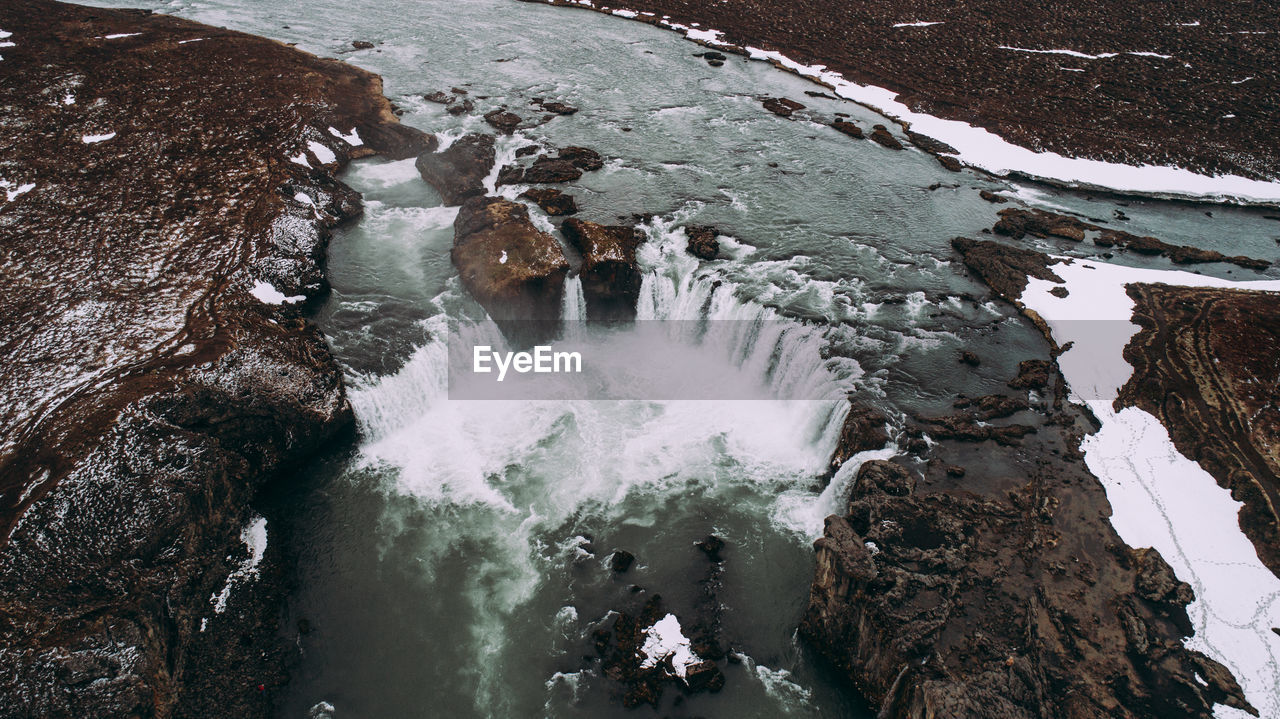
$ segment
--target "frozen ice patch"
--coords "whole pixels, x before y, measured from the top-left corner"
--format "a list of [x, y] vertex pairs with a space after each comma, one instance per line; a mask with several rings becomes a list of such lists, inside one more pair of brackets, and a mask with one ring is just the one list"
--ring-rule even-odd
[[678, 619], [672, 614], [668, 614], [647, 629], [645, 641], [640, 650], [644, 657], [641, 664], [641, 668], [652, 668], [670, 658], [674, 672], [683, 679], [686, 675], [688, 668], [702, 661], [692, 650], [690, 640], [683, 635]]
[[102, 36], [98, 39], [107, 39], [109, 40], [141, 35], [141, 32], [134, 32], [132, 33], [119, 33]]
[[330, 164], [336, 162], [336, 155], [331, 149], [318, 142], [312, 140], [308, 142], [308, 148], [321, 164]]
[[110, 133], [91, 135], [82, 135], [82, 142], [85, 144], [93, 144], [113, 139], [116, 135], [115, 131]]
[[912, 22], [895, 23], [892, 27], [896, 28], [913, 27], [925, 27], [935, 25], [943, 24], [943, 21], [914, 21]]
[[0, 190], [4, 191], [6, 195], [6, 201], [11, 202], [20, 196], [35, 188], [35, 183], [27, 183], [16, 185], [6, 180], [0, 179]]
[[330, 134], [352, 146], [359, 146], [363, 144], [363, 140], [359, 137], [357, 129], [353, 127], [349, 133], [345, 134], [331, 125], [328, 129]]

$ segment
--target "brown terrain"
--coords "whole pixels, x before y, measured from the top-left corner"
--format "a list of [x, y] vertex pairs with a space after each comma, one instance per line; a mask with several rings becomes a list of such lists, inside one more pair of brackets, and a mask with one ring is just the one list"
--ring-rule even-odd
[[1280, 303], [1273, 293], [1149, 285], [1131, 285], [1127, 291], [1136, 302], [1134, 321], [1143, 328], [1126, 347], [1125, 358], [1136, 370], [1122, 390], [1116, 407], [1137, 406], [1161, 420], [1179, 452], [1196, 461], [1243, 504], [1238, 521], [1265, 565], [1280, 577], [1280, 521], [1276, 518], [1280, 500]]
[[[617, 8], [656, 14], [636, 19], [656, 24], [664, 14], [672, 22], [722, 31], [727, 43], [779, 51], [800, 63], [824, 65], [853, 81], [888, 88], [914, 110], [975, 124], [1027, 148], [1131, 164], [1177, 165], [1211, 174], [1231, 173], [1256, 178], [1275, 178], [1280, 164], [1280, 95], [1273, 91], [1280, 79], [1275, 58], [1280, 51], [1280, 5], [1257, 3], [1200, 3], [1189, 0], [1135, 6], [1101, 0], [1047, 4], [986, 0], [958, 4], [931, 0], [876, 0], [836, 3], [819, 0], [735, 0], [726, 3], [695, 0], [621, 0], [595, 3], [597, 9]], [[1088, 58], [1005, 49], [1066, 50], [1089, 55], [1116, 53], [1115, 57]], [[576, 7], [569, 0], [532, 0]], [[941, 25], [893, 27], [917, 21]]]
[[[0, 178], [9, 184], [0, 211], [0, 437], [0, 717], [245, 716], [263, 714], [282, 675], [275, 650], [279, 550], [269, 544], [255, 584], [232, 591], [224, 614], [210, 604], [248, 552], [240, 537], [255, 493], [351, 426], [351, 414], [339, 373], [320, 334], [299, 312], [326, 292], [323, 261], [331, 227], [360, 213], [360, 197], [333, 178], [349, 159], [377, 153], [405, 158], [431, 146], [435, 138], [397, 123], [375, 75], [267, 40], [166, 16], [72, 6], [43, 0], [12, 0], [0, 6], [0, 26], [12, 33], [3, 55]], [[263, 282], [295, 301], [269, 305], [250, 293]]]

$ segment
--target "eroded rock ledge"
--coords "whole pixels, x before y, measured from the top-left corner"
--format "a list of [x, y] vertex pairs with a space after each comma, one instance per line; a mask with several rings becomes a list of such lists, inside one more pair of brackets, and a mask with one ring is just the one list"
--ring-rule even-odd
[[9, 32], [0, 97], [5, 110], [0, 179], [24, 192], [0, 196], [0, 322], [7, 330], [0, 357], [0, 627], [0, 716], [263, 716], [282, 674], [274, 654], [276, 550], [269, 542], [254, 585], [234, 587], [221, 614], [211, 601], [250, 552], [241, 539], [255, 492], [350, 426], [352, 416], [337, 369], [320, 335], [299, 313], [326, 291], [322, 259], [331, 227], [360, 213], [359, 196], [333, 179], [348, 159], [378, 153], [404, 159], [432, 146], [435, 138], [397, 123], [375, 75], [264, 39], [147, 12], [87, 8], [40, 0], [16, 0], [0, 6], [0, 27]]

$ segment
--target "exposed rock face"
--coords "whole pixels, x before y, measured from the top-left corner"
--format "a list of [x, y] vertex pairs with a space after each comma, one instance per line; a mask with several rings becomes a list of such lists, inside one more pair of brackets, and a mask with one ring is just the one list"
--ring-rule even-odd
[[841, 132], [854, 138], [864, 138], [864, 131], [857, 125], [851, 122], [837, 119], [833, 122], [832, 127]]
[[938, 158], [939, 163], [946, 169], [952, 172], [960, 172], [963, 167], [959, 160], [955, 157], [950, 155], [939, 155]]
[[278, 551], [269, 544], [255, 583], [235, 586], [221, 615], [210, 602], [248, 552], [239, 535], [250, 522], [253, 493], [350, 427], [352, 417], [337, 370], [320, 334], [297, 311], [325, 293], [323, 262], [330, 227], [360, 212], [359, 196], [333, 179], [346, 160], [376, 153], [403, 159], [432, 146], [435, 138], [397, 123], [376, 76], [340, 62], [317, 58], [271, 41], [162, 15], [75, 6], [37, 0], [14, 0], [0, 7], [0, 26], [13, 34], [2, 61], [9, 81], [0, 86], [5, 180], [34, 186], [6, 203], [0, 224], [5, 270], [0, 276], [0, 319], [7, 333], [0, 357], [0, 465], [0, 716], [263, 716], [272, 694], [245, 690], [247, 675], [271, 689], [284, 680], [277, 658]]
[[1028, 277], [1063, 282], [1062, 278], [1049, 269], [1052, 259], [1045, 254], [990, 241], [977, 241], [965, 238], [954, 238], [951, 245], [961, 254], [964, 264], [1005, 300], [1014, 301], [1020, 298], [1028, 283]]
[[468, 198], [482, 195], [485, 190], [483, 182], [495, 162], [495, 138], [490, 134], [468, 134], [458, 139], [442, 152], [425, 152], [418, 156], [415, 165], [423, 179], [435, 189], [447, 205], [458, 205]]
[[1019, 389], [1033, 389], [1037, 390], [1045, 388], [1049, 384], [1051, 371], [1051, 364], [1045, 360], [1032, 360], [1020, 361], [1016, 377], [1007, 384], [1012, 388]]
[[531, 222], [525, 205], [500, 198], [476, 196], [463, 204], [455, 221], [455, 235], [451, 257], [467, 290], [486, 310], [508, 337], [517, 344], [546, 337], [558, 329], [564, 280], [570, 266], [555, 238], [537, 229]]
[[578, 108], [561, 102], [551, 101], [543, 101], [535, 103], [540, 107], [547, 112], [565, 116], [572, 115], [578, 112]]
[[837, 469], [856, 453], [883, 448], [890, 441], [886, 430], [887, 418], [875, 408], [852, 402], [842, 426], [840, 438], [831, 460], [831, 470]]
[[1128, 293], [1135, 301], [1134, 322], [1143, 328], [1125, 349], [1125, 359], [1136, 369], [1117, 400], [1117, 407], [1136, 406], [1158, 418], [1167, 429], [1178, 451], [1199, 464], [1244, 504], [1239, 515], [1240, 526], [1256, 547], [1260, 560], [1280, 576], [1280, 521], [1276, 518], [1280, 500], [1280, 411], [1277, 407], [1276, 388], [1280, 386], [1280, 299], [1273, 293], [1150, 285], [1130, 285]]
[[1270, 261], [1242, 256], [1226, 256], [1219, 252], [1188, 246], [1170, 244], [1153, 237], [1140, 236], [1086, 222], [1074, 217], [1033, 209], [1008, 208], [999, 212], [1001, 218], [992, 229], [995, 233], [1019, 239], [1028, 234], [1038, 237], [1055, 237], [1081, 242], [1086, 239], [1086, 232], [1097, 232], [1092, 243], [1102, 247], [1115, 247], [1130, 250], [1139, 254], [1165, 256], [1177, 264], [1196, 264], [1214, 262], [1227, 262], [1248, 269], [1262, 270], [1270, 266]]
[[715, 260], [719, 253], [718, 230], [713, 226], [700, 226], [693, 225], [684, 227], [688, 240], [686, 248], [689, 253], [703, 260]]
[[636, 259], [636, 248], [643, 240], [643, 234], [631, 226], [608, 226], [571, 218], [562, 223], [561, 230], [564, 236], [584, 257], [580, 273], [589, 319], [609, 321], [634, 319], [642, 278]]
[[[818, 569], [800, 632], [841, 669], [886, 717], [1022, 718], [1043, 717], [1210, 717], [1215, 700], [1244, 706], [1239, 688], [1222, 665], [1182, 646], [1180, 639], [1188, 624], [1184, 607], [1191, 594], [1154, 550], [1131, 551], [1107, 532], [1116, 561], [1096, 566], [1077, 554], [1080, 550], [1062, 534], [1057, 513], [1071, 514], [1052, 482], [1036, 479], [999, 500], [958, 492], [920, 493], [903, 466], [874, 460], [860, 469], [847, 515], [828, 517], [823, 537], [816, 542]], [[1195, 673], [1207, 680], [1208, 687], [1196, 682]]]
[[585, 171], [594, 171], [603, 167], [603, 158], [592, 149], [581, 147], [572, 146], [561, 149], [556, 157], [545, 154], [541, 155], [527, 168], [519, 165], [512, 165], [502, 168], [497, 181], [499, 185], [525, 183], [535, 184], [568, 182], [579, 179]]
[[575, 214], [578, 210], [574, 196], [564, 193], [558, 189], [550, 188], [532, 188], [521, 193], [520, 197], [528, 199], [536, 203], [543, 211], [552, 216], [561, 216]]

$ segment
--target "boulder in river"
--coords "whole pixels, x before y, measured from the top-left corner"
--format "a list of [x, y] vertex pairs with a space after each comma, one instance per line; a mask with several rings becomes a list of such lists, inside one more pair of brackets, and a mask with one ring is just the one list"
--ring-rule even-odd
[[494, 128], [507, 135], [511, 135], [521, 122], [521, 118], [514, 113], [501, 109], [497, 109], [484, 114], [485, 121]]
[[561, 216], [575, 214], [578, 210], [574, 196], [553, 188], [530, 188], [519, 195], [519, 197], [531, 200], [550, 216]]
[[458, 205], [468, 198], [484, 194], [483, 182], [495, 161], [494, 136], [485, 134], [469, 134], [460, 138], [442, 152], [425, 152], [417, 157], [416, 167], [424, 181], [437, 190], [446, 205]]
[[570, 218], [563, 223], [561, 230], [566, 239], [582, 254], [583, 260], [580, 275], [589, 319], [609, 321], [634, 319], [642, 278], [636, 260], [636, 249], [643, 240], [643, 234], [629, 225], [606, 225]]
[[480, 303], [513, 343], [537, 342], [558, 331], [564, 280], [570, 266], [555, 238], [537, 229], [530, 220], [526, 206], [506, 199], [491, 197], [473, 197], [463, 204], [454, 223], [455, 234], [451, 257], [468, 292]]
[[843, 120], [837, 119], [832, 124], [833, 128], [853, 138], [864, 138], [864, 131], [856, 124]]
[[900, 141], [890, 133], [884, 125], [878, 124], [873, 127], [870, 138], [881, 145], [894, 150], [902, 150], [905, 148]]
[[688, 240], [686, 248], [689, 253], [703, 260], [713, 260], [717, 258], [720, 248], [718, 240], [718, 230], [713, 226], [692, 225], [684, 227]]
[[781, 98], [769, 97], [762, 100], [763, 107], [771, 112], [782, 117], [790, 119], [795, 111], [806, 108], [803, 104], [788, 98]]

